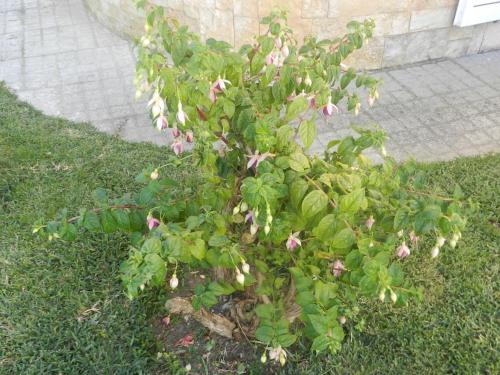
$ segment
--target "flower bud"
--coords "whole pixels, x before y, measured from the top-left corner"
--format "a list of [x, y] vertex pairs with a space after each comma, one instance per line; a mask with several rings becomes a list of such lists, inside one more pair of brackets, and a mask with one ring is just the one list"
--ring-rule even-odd
[[306, 86], [310, 86], [312, 85], [312, 81], [309, 75], [310, 74], [307, 74], [305, 80], [304, 79], [304, 83]]
[[267, 223], [271, 224], [273, 220], [273, 216], [269, 214], [266, 219]]
[[381, 146], [380, 149], [382, 156], [386, 157], [387, 156], [387, 152], [386, 151], [385, 146]]
[[243, 275], [239, 270], [238, 268], [237, 271], [236, 279], [239, 284], [244, 285], [245, 279], [244, 273]]
[[186, 140], [188, 143], [192, 143], [193, 141], [194, 136], [192, 130], [191, 132], [190, 130], [186, 132]]
[[159, 175], [158, 170], [156, 169], [150, 174], [150, 178], [153, 180], [154, 180], [158, 179]]
[[403, 230], [400, 230], [397, 234], [400, 239], [403, 235], [404, 233], [404, 231]]
[[458, 242], [453, 239], [451, 239], [450, 242], [450, 246], [453, 248], [455, 248], [457, 244], [457, 243]]
[[277, 49], [281, 49], [282, 47], [282, 41], [280, 37], [277, 37], [274, 42], [275, 46]]
[[241, 212], [246, 212], [248, 209], [248, 204], [245, 202], [241, 202], [240, 207]]
[[266, 235], [269, 234], [270, 230], [270, 228], [269, 224], [266, 224], [264, 228], [264, 231]]
[[375, 220], [371, 214], [370, 216], [366, 221], [366, 223], [365, 223], [369, 231], [372, 227], [375, 222]]
[[355, 116], [358, 116], [360, 111], [361, 105], [362, 104], [358, 102], [355, 106], [354, 112]]
[[263, 353], [260, 359], [261, 363], [265, 364], [267, 361], [267, 357], [266, 352], [263, 352]]
[[296, 84], [299, 85], [302, 83], [302, 77], [296, 77]]
[[251, 235], [255, 235], [257, 232], [259, 227], [257, 223], [256, 225], [255, 223], [250, 226], [250, 231]]
[[452, 241], [453, 241], [457, 242], [460, 238], [460, 235], [456, 233], [452, 236]]
[[234, 207], [233, 210], [233, 215], [237, 215], [240, 211], [240, 207], [238, 205]]
[[439, 236], [436, 241], [436, 246], [441, 247], [443, 246], [446, 240], [444, 237], [440, 236]]
[[282, 367], [283, 366], [284, 366], [286, 362], [286, 355], [284, 351], [282, 350], [280, 353], [279, 357], [279, 361]]
[[250, 267], [248, 263], [244, 262], [241, 267], [242, 267], [242, 269], [243, 273], [247, 273], [247, 275], [250, 271]]
[[396, 303], [397, 299], [397, 297], [396, 293], [393, 293], [395, 292], [391, 290], [391, 292], [390, 297], [392, 302], [395, 303]]
[[140, 289], [142, 292], [145, 288], [145, 285], [143, 284], [140, 285]]
[[156, 128], [160, 131], [165, 129], [168, 128], [168, 122], [166, 118], [162, 115], [161, 115], [157, 118], [156, 123]]
[[344, 316], [341, 316], [339, 319], [339, 323], [342, 325], [346, 324], [347, 320], [348, 319]]
[[439, 254], [440, 250], [439, 247], [436, 246], [432, 248], [431, 252], [431, 256], [432, 258], [436, 258]]
[[135, 97], [136, 99], [140, 99], [141, 98], [143, 94], [142, 90], [138, 89], [137, 89], [135, 93]]
[[283, 57], [286, 58], [289, 56], [289, 49], [287, 44], [285, 43], [283, 46], [282, 51], [281, 49]]
[[173, 289], [177, 288], [177, 287], [179, 283], [179, 281], [175, 273], [174, 273], [171, 278], [169, 282], [171, 288]]
[[147, 47], [149, 46], [151, 42], [149, 38], [145, 37], [143, 37], [142, 40], [142, 45], [143, 47]]
[[386, 289], [384, 288], [380, 291], [379, 296], [379, 300], [382, 302], [384, 302], [385, 298], [385, 295]]

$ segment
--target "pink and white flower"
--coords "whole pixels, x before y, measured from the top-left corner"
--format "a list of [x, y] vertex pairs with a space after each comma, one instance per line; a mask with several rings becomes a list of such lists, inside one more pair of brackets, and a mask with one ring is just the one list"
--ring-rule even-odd
[[190, 130], [186, 132], [186, 140], [188, 143], [192, 143], [194, 138], [194, 135], [192, 131]]
[[177, 156], [178, 156], [183, 153], [184, 147], [182, 142], [180, 139], [176, 139], [172, 145], [171, 144], [171, 148], [176, 155]]
[[343, 272], [347, 270], [346, 269], [342, 261], [341, 260], [337, 260], [333, 263], [332, 268], [332, 272], [335, 277], [340, 277]]
[[172, 136], [174, 136], [174, 138], [179, 138], [182, 134], [179, 129], [175, 126], [172, 129]]
[[310, 110], [311, 109], [317, 108], [316, 107], [316, 102], [315, 97], [316, 96], [312, 95], [307, 98]]
[[410, 239], [410, 242], [411, 240], [413, 246], [416, 246], [419, 238], [414, 231], [411, 231], [409, 235]]
[[219, 75], [216, 81], [214, 82], [213, 87], [217, 90], [221, 92], [223, 92], [226, 88], [226, 83], [229, 84], [231, 84], [230, 80], [222, 79], [220, 75]]
[[180, 124], [185, 125], [187, 119], [189, 119], [187, 115], [183, 110], [183, 107], [181, 102], [179, 100], [178, 105], [178, 110], [176, 116], [177, 120]]
[[156, 126], [159, 131], [163, 130], [167, 128], [168, 128], [168, 121], [166, 117], [162, 115], [161, 115], [157, 118], [156, 122]]
[[365, 223], [368, 229], [368, 230], [372, 230], [371, 229], [375, 222], [375, 220], [371, 214], [370, 216], [366, 221], [366, 223]]
[[157, 219], [152, 216], [153, 215], [148, 215], [147, 219], [147, 223], [149, 230], [151, 230], [159, 226], [161, 222]]
[[251, 155], [247, 155], [248, 158], [249, 156], [249, 160], [247, 164], [247, 169], [249, 169], [253, 167], [257, 168], [259, 164], [263, 161], [268, 157], [273, 156], [273, 155], [267, 152], [261, 155], [257, 149], [255, 153]]
[[286, 247], [287, 249], [292, 251], [296, 249], [297, 247], [301, 246], [301, 241], [298, 237], [298, 236], [300, 232], [294, 232], [296, 233], [291, 233], [288, 238], [286, 243]]
[[410, 250], [407, 246], [405, 242], [403, 240], [403, 243], [397, 248], [396, 255], [401, 259], [403, 259], [410, 255]]
[[327, 117], [331, 116], [335, 113], [338, 113], [339, 111], [337, 107], [331, 101], [331, 95], [330, 97], [329, 95], [327, 104], [323, 107], [323, 114]]

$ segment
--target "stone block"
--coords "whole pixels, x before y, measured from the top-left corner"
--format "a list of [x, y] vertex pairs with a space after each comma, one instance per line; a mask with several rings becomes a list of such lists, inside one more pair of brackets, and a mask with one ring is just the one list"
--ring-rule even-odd
[[375, 23], [374, 36], [394, 35], [407, 33], [409, 29], [410, 18], [408, 12], [398, 12], [394, 13], [382, 13], [366, 16], [362, 16], [354, 17], [351, 19], [361, 22], [368, 18], [373, 19]]
[[216, 0], [215, 7], [220, 10], [231, 10], [231, 12], [234, 8], [234, 5], [233, 0]]
[[382, 59], [384, 54], [384, 39], [380, 37], [376, 37], [371, 39], [364, 45], [362, 49], [354, 52], [344, 62], [349, 66], [360, 69], [375, 69], [380, 67], [382, 63]]
[[458, 0], [411, 0], [409, 5], [412, 10], [434, 9], [435, 8], [449, 7], [453, 8], [454, 7], [458, 4]]
[[234, 0], [234, 15], [237, 16], [248, 17], [252, 17], [256, 19], [259, 19], [259, 14], [258, 1], [256, 0]]
[[382, 1], [378, 0], [374, 1], [358, 0], [329, 0], [329, 12], [328, 16], [332, 18], [339, 17], [343, 17], [370, 16], [381, 13], [402, 12], [407, 10], [408, 6], [409, 0], [384, 0]]
[[267, 16], [271, 11], [276, 10], [284, 10], [288, 11], [289, 18], [300, 18], [302, 9], [302, 0], [258, 0], [258, 4], [259, 16], [261, 18]]
[[410, 31], [416, 31], [432, 29], [436, 28], [449, 27], [452, 25], [455, 12], [455, 8], [436, 8], [434, 9], [428, 9], [412, 11], [411, 15], [410, 26]]
[[257, 18], [251, 17], [246, 17], [234, 16], [234, 22], [235, 44], [236, 46], [240, 46], [247, 43], [252, 43], [253, 37], [259, 33], [259, 23]]
[[328, 16], [328, 12], [329, 0], [303, 0], [302, 5], [302, 18], [315, 18], [326, 17]]
[[482, 52], [494, 49], [500, 48], [500, 22], [496, 22], [494, 23], [488, 23], [484, 32], [484, 36], [483, 41], [480, 47], [480, 51]]

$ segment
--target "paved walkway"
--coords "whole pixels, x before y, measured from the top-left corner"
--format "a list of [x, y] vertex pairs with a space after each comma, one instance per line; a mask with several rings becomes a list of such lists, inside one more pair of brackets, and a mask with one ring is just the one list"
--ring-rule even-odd
[[[150, 141], [161, 144], [168, 143], [152, 127], [146, 113], [144, 101], [136, 102], [134, 98], [135, 90], [133, 86], [134, 58], [130, 44], [112, 33], [100, 24], [88, 13], [81, 0], [0, 0], [0, 78], [23, 99], [50, 115], [60, 116], [79, 121], [91, 121], [97, 128], [132, 141]], [[387, 148], [398, 160], [413, 156], [421, 160], [439, 160], [494, 151], [500, 152], [500, 51], [376, 72], [385, 82], [380, 92], [380, 101], [369, 111], [364, 112], [356, 118], [346, 115], [339, 116], [329, 124], [320, 123], [320, 139], [313, 145], [313, 151], [320, 151], [329, 139], [349, 134], [351, 122], [360, 124], [377, 123], [387, 131], [390, 137]]]

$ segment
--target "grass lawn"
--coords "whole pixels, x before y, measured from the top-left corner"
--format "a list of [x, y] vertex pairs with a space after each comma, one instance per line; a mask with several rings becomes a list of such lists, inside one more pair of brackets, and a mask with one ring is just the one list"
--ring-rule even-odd
[[[97, 132], [88, 126], [48, 117], [20, 102], [0, 84], [0, 374], [173, 374], [179, 372], [179, 361], [173, 355], [166, 359], [157, 359], [156, 353], [161, 350], [161, 342], [156, 339], [153, 325], [164, 313], [163, 304], [167, 296], [164, 292], [149, 292], [131, 303], [125, 297], [118, 279], [118, 266], [127, 253], [126, 241], [118, 235], [99, 236], [86, 234], [71, 244], [60, 242], [46, 243], [31, 234], [32, 224], [39, 219], [49, 220], [60, 208], [68, 207], [75, 212], [79, 207], [91, 205], [90, 194], [97, 187], [104, 187], [118, 195], [134, 188], [134, 176], [150, 162], [161, 163], [166, 149], [144, 144], [131, 144]], [[290, 374], [459, 374], [500, 373], [498, 342], [500, 337], [498, 321], [498, 252], [500, 236], [500, 154], [482, 157], [458, 159], [452, 162], [423, 165], [433, 183], [451, 190], [458, 181], [466, 195], [481, 203], [481, 208], [470, 220], [464, 239], [455, 250], [446, 247], [437, 262], [429, 259], [428, 249], [414, 254], [409, 261], [416, 283], [425, 288], [425, 301], [400, 310], [370, 302], [363, 303], [366, 318], [365, 331], [350, 331], [342, 350], [337, 356], [307, 357], [294, 356], [283, 372]], [[245, 364], [254, 373], [259, 373], [257, 365]]]

